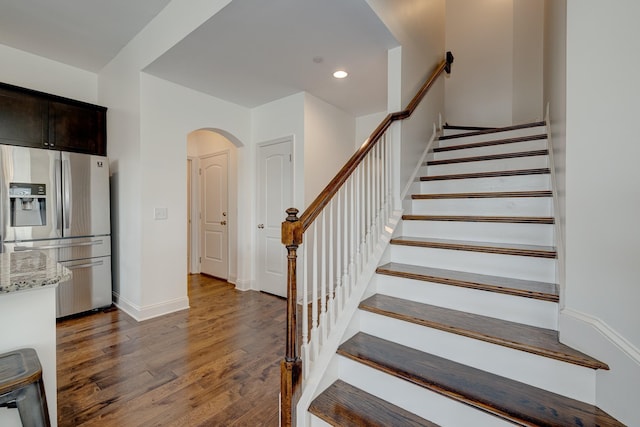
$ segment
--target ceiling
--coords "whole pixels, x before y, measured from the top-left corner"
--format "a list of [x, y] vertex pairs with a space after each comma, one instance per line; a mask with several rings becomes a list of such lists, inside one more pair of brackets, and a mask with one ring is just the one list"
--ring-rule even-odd
[[[233, 0], [228, 5], [147, 67], [145, 72], [190, 88], [251, 108], [302, 91], [306, 91], [356, 116], [386, 110], [387, 78], [387, 51], [399, 44], [364, 0]], [[98, 72], [150, 21], [168, 4], [168, 0], [0, 0], [0, 43], [93, 72]], [[345, 80], [334, 79], [331, 75], [339, 67], [351, 73]]]

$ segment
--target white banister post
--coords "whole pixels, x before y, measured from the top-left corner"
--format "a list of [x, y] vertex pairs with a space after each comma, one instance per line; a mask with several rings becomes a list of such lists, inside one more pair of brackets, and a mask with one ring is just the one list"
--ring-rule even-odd
[[401, 189], [401, 141], [402, 133], [401, 122], [397, 121], [391, 125], [387, 132], [387, 138], [390, 145], [391, 157], [390, 161], [391, 173], [391, 192], [393, 200], [392, 209], [396, 211], [402, 209], [402, 200], [400, 199]]

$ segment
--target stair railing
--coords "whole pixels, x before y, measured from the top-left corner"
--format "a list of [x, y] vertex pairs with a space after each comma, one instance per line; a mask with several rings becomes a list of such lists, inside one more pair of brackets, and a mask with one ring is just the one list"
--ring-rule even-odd
[[[296, 405], [300, 396], [303, 377], [307, 377], [314, 361], [318, 359], [321, 347], [335, 327], [359, 277], [377, 245], [383, 229], [392, 213], [392, 186], [393, 169], [390, 141], [386, 132], [394, 122], [410, 117], [430, 88], [444, 71], [450, 74], [453, 55], [448, 51], [445, 57], [404, 110], [389, 114], [299, 218], [297, 208], [286, 209], [288, 215], [282, 226], [282, 240], [288, 254], [286, 354], [281, 364], [281, 426], [291, 426], [296, 424]], [[301, 249], [302, 269], [297, 268], [297, 253], [304, 240], [305, 244]], [[298, 335], [301, 335], [300, 351], [303, 357], [298, 356]], [[302, 324], [298, 325], [298, 314]], [[299, 288], [298, 279], [302, 282]]]

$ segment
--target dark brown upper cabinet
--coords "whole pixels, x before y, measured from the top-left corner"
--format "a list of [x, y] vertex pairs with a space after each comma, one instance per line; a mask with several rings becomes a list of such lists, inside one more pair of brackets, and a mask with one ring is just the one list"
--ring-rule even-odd
[[0, 83], [0, 144], [7, 144], [101, 155], [106, 155], [106, 108], [99, 106]]

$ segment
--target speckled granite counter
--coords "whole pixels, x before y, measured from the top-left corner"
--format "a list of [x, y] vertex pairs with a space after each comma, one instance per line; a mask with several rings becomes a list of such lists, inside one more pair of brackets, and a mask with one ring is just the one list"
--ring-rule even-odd
[[0, 253], [0, 295], [8, 293], [51, 286], [55, 286], [60, 282], [71, 278], [71, 272], [67, 269], [42, 253], [37, 251], [27, 251], [29, 252]]

